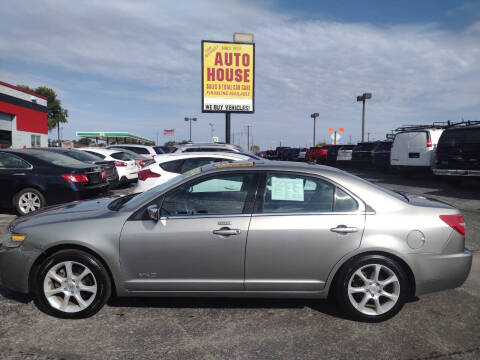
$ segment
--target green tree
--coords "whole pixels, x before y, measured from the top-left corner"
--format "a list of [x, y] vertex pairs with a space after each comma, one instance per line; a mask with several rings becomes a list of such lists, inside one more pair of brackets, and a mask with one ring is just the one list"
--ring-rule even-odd
[[47, 98], [48, 125], [49, 130], [56, 128], [58, 129], [60, 123], [67, 123], [68, 110], [62, 107], [60, 99], [57, 98], [57, 94], [53, 89], [43, 86], [38, 87], [33, 89], [26, 85], [17, 85], [26, 90], [34, 92]]
[[76, 142], [78, 143], [76, 144], [83, 145], [90, 146], [88, 145], [92, 144], [92, 140], [88, 138], [82, 138]]

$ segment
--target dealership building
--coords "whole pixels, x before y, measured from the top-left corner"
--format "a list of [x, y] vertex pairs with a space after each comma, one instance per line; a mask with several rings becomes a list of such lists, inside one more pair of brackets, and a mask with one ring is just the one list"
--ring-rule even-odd
[[0, 81], [0, 148], [7, 148], [11, 147], [16, 148], [31, 147], [48, 146], [48, 128], [47, 105], [47, 98], [30, 91], [25, 90], [19, 87]]

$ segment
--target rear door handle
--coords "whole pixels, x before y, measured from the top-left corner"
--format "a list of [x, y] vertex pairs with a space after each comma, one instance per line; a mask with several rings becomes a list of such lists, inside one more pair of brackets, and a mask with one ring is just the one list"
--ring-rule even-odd
[[27, 174], [25, 173], [13, 173], [12, 175], [16, 176], [25, 175]]
[[331, 228], [330, 231], [333, 232], [341, 234], [345, 234], [358, 232], [358, 228], [356, 227], [348, 227], [344, 225], [339, 225], [335, 228]]
[[237, 235], [241, 233], [241, 230], [239, 229], [221, 228], [222, 229], [213, 230], [213, 234], [217, 235], [226, 236], [230, 236]]

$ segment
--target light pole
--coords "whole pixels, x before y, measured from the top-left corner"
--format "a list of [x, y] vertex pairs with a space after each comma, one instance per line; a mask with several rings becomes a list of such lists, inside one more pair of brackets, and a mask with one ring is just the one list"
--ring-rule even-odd
[[209, 125], [211, 129], [211, 136], [213, 142], [214, 131], [215, 131], [214, 125], [213, 123], [209, 123]]
[[314, 121], [313, 132], [313, 146], [314, 148], [316, 143], [315, 140], [316, 124], [316, 118], [319, 117], [319, 113], [312, 113], [311, 115], [311, 119], [312, 117]]
[[189, 140], [191, 143], [192, 139], [192, 121], [197, 121], [197, 118], [196, 117], [188, 118], [190, 117], [185, 117], [184, 119], [185, 121], [189, 121], [190, 123], [190, 131]]
[[362, 118], [362, 142], [364, 142], [365, 121], [365, 100], [367, 99], [371, 99], [372, 97], [372, 93], [363, 93], [362, 95], [358, 96], [357, 97], [357, 102], [363, 101]]

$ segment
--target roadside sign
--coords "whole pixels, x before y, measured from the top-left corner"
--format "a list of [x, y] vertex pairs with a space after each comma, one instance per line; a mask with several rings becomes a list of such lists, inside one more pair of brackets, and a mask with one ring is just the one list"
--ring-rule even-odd
[[329, 127], [328, 130], [329, 132], [333, 132], [333, 127]]
[[[336, 133], [332, 133], [330, 137], [332, 141], [332, 142], [336, 144], [340, 140], [341, 136], [340, 134], [335, 132]], [[336, 140], [335, 138], [336, 135]]]
[[251, 43], [240, 43], [209, 41], [202, 41], [202, 112], [206, 113], [210, 112], [241, 113], [254, 113], [254, 75], [255, 68], [254, 64], [255, 48], [255, 44]]
[[344, 127], [340, 127], [339, 130], [340, 132], [344, 132]]
[[212, 137], [212, 142], [216, 143], [219, 142], [219, 137]]

